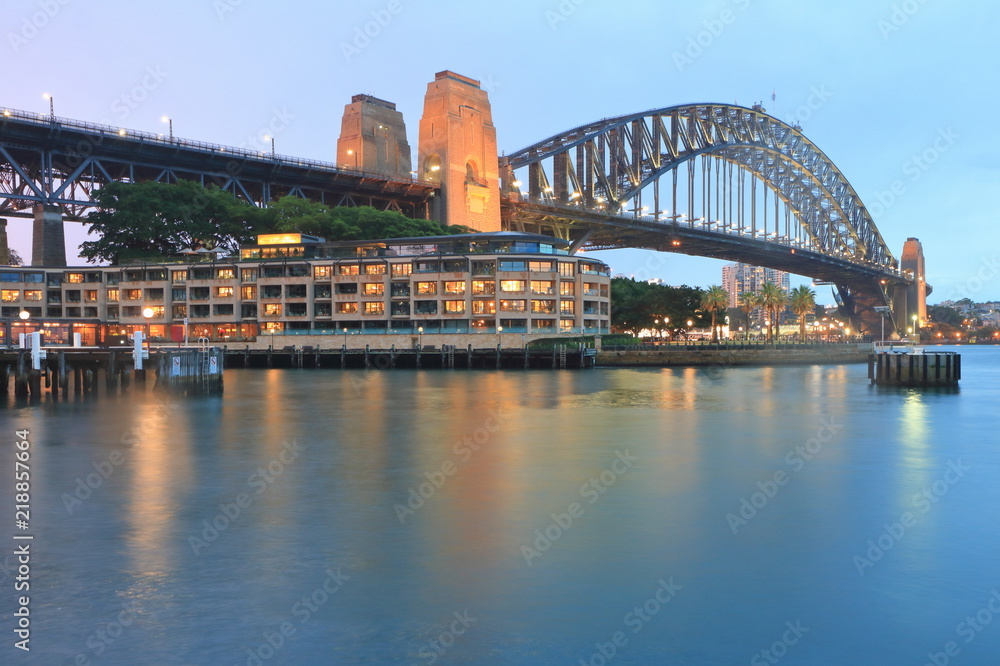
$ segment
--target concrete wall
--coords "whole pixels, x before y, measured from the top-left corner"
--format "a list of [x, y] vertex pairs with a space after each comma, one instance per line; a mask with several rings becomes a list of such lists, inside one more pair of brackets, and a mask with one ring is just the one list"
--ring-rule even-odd
[[597, 356], [597, 366], [624, 367], [718, 366], [793, 365], [855, 363], [866, 363], [872, 350], [872, 344], [846, 344], [796, 349], [776, 349], [772, 348], [729, 350], [687, 350], [681, 349], [629, 351], [600, 351]]
[[[292, 346], [301, 347], [305, 346], [318, 347], [322, 349], [340, 349], [345, 343], [349, 349], [363, 348], [367, 345], [372, 349], [390, 349], [394, 345], [396, 349], [413, 349], [420, 343], [425, 348], [432, 346], [438, 350], [444, 345], [453, 345], [464, 349], [471, 344], [474, 349], [495, 348], [501, 339], [503, 348], [522, 348], [522, 333], [504, 333], [499, 336], [496, 332], [485, 333], [438, 334], [411, 334], [371, 335], [358, 334], [312, 335], [277, 335], [260, 334], [255, 342], [233, 343], [226, 345], [233, 349], [245, 348], [248, 344], [251, 349], [266, 349], [273, 344], [273, 348], [278, 350]], [[545, 334], [523, 334], [524, 342], [530, 342], [536, 339], [556, 337], [552, 332]]]

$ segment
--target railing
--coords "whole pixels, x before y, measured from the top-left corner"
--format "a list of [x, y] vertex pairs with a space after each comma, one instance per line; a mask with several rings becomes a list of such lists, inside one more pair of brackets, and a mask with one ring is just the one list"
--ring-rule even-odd
[[97, 133], [103, 136], [134, 139], [151, 143], [181, 146], [185, 148], [228, 156], [243, 157], [308, 168], [316, 168], [365, 177], [374, 176], [386, 181], [435, 187], [439, 187], [437, 183], [413, 178], [408, 180], [402, 179], [396, 174], [351, 169], [339, 164], [279, 154], [269, 151], [263, 151], [166, 136], [161, 133], [146, 132], [101, 124], [7, 108], [3, 108], [0, 119], [13, 118], [42, 126], [55, 124], [64, 127]]

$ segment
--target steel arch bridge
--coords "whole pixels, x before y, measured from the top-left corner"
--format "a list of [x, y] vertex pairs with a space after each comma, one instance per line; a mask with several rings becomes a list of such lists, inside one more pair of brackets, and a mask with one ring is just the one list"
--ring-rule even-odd
[[506, 197], [505, 226], [545, 232], [594, 248], [641, 247], [755, 263], [836, 284], [842, 304], [854, 318], [857, 330], [877, 331], [882, 318], [873, 308], [893, 304], [893, 297], [914, 279], [902, 271], [856, 191], [835, 164], [797, 128], [768, 115], [759, 105], [752, 108], [722, 104], [688, 104], [631, 114], [579, 126], [501, 158], [502, 188]]

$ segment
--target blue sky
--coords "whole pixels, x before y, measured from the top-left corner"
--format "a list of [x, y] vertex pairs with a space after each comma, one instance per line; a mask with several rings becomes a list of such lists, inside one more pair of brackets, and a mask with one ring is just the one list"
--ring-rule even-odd
[[[105, 0], [9, 0], [0, 7], [0, 47], [9, 72], [0, 105], [47, 113], [43, 92], [53, 95], [56, 115], [150, 131], [167, 131], [160, 117], [170, 115], [178, 137], [235, 145], [264, 145], [261, 134], [275, 134], [278, 153], [332, 161], [343, 109], [353, 94], [368, 93], [395, 102], [404, 115], [414, 151], [424, 91], [436, 72], [447, 68], [481, 80], [490, 93], [500, 149], [510, 152], [585, 122], [636, 111], [692, 102], [763, 103], [769, 112], [786, 121], [799, 121], [805, 134], [833, 159], [867, 204], [884, 238], [897, 257], [907, 236], [923, 240], [934, 303], [948, 298], [1000, 299], [1000, 255], [991, 207], [970, 202], [993, 192], [997, 183], [1000, 142], [993, 121], [1000, 57], [995, 29], [1000, 23], [1000, 5], [982, 0], [953, 3], [932, 0], [827, 2], [743, 0], [691, 3], [620, 0], [507, 1], [503, 3], [401, 0], [360, 0], [348, 3], [242, 0], [179, 0], [169, 3], [122, 3]], [[600, 254], [618, 272], [662, 278], [669, 283], [707, 286], [721, 281], [721, 261], [624, 250]], [[11, 243], [24, 255], [30, 255], [30, 222], [10, 219]], [[74, 245], [87, 238], [81, 226], [71, 224], [66, 235]], [[819, 288], [821, 302], [831, 302], [826, 288]]]

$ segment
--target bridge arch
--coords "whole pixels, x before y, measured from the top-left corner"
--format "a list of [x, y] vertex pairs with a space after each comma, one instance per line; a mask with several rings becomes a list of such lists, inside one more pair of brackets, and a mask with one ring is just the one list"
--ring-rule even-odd
[[[802, 134], [801, 130], [765, 113], [763, 109], [721, 104], [690, 104], [663, 108], [601, 120], [555, 135], [504, 157], [501, 164], [504, 191], [513, 195], [614, 214], [632, 211], [633, 217], [685, 217], [694, 221], [696, 212], [711, 214], [713, 202], [737, 192], [742, 201], [747, 186], [757, 211], [756, 183], [763, 183], [763, 202], [766, 219], [768, 192], [776, 199], [772, 210], [777, 215], [779, 202], [793, 218], [809, 249], [893, 271], [899, 266], [856, 191], [828, 156]], [[645, 215], [641, 197], [653, 189], [653, 215]], [[661, 177], [672, 175], [668, 196], [660, 197]], [[687, 170], [684, 191], [678, 192], [680, 171]], [[518, 180], [517, 171], [527, 169], [525, 181]], [[660, 206], [664, 198], [672, 205], [666, 210]], [[678, 215], [678, 207], [687, 207], [687, 215]]]

